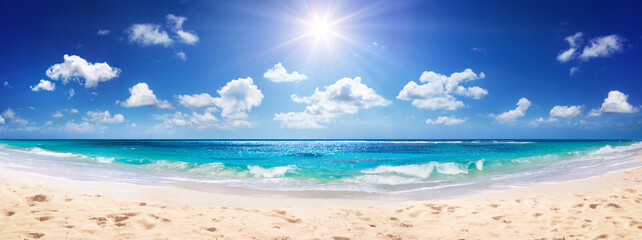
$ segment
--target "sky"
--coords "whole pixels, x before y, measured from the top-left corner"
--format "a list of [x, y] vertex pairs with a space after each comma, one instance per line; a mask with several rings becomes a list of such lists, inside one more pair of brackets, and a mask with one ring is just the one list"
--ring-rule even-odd
[[540, 139], [642, 139], [642, 77], [639, 73], [642, 65], [642, 5], [635, 1], [234, 1], [9, 1], [0, 2], [0, 138], [102, 138], [292, 139], [489, 139], [493, 138]]

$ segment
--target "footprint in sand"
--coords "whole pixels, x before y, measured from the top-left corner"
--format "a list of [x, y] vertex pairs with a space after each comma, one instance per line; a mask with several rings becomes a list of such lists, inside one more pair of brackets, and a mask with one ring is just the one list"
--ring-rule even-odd
[[350, 240], [350, 238], [338, 236], [335, 236], [331, 238], [334, 240]]
[[29, 233], [27, 234], [33, 238], [38, 239], [45, 235], [46, 234], [40, 233]]
[[43, 216], [41, 217], [35, 218], [42, 222], [45, 221], [49, 220], [53, 218], [52, 216]]
[[35, 202], [43, 202], [47, 200], [47, 197], [45, 195], [41, 194], [38, 194], [31, 197], [26, 198], [30, 201]]

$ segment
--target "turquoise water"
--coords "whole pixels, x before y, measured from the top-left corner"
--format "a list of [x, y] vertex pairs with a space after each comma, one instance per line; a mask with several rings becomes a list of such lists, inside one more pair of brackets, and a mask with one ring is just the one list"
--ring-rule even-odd
[[82, 179], [105, 179], [146, 184], [166, 184], [179, 181], [218, 184], [240, 188], [288, 191], [308, 190], [325, 191], [347, 191], [373, 193], [422, 195], [447, 192], [465, 191], [460, 186], [477, 189], [487, 189], [526, 185], [535, 182], [543, 182], [586, 177], [622, 168], [635, 166], [630, 159], [642, 146], [636, 141], [491, 140], [320, 140], [283, 141], [277, 140], [0, 140], [0, 166], [27, 169], [42, 173]]

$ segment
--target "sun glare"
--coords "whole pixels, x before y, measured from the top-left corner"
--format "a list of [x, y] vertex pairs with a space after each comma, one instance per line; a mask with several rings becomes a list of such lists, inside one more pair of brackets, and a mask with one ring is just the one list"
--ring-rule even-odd
[[316, 23], [312, 25], [311, 30], [312, 34], [316, 35], [318, 37], [324, 37], [328, 35], [331, 31], [330, 25], [324, 21], [317, 21]]

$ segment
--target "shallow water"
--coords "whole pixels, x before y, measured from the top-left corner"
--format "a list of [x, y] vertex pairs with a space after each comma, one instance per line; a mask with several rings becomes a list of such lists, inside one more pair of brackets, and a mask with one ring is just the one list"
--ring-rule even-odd
[[607, 172], [641, 166], [630, 160], [636, 152], [642, 150], [642, 143], [628, 140], [616, 141], [501, 140], [302, 140], [298, 141], [264, 140], [0, 140], [0, 167], [4, 167], [81, 180], [103, 180], [152, 185], [164, 185], [176, 183], [220, 184], [238, 188], [283, 191], [333, 191], [382, 194], [424, 199], [464, 195], [483, 191], [530, 185], [535, 183], [563, 181], [599, 175]]

